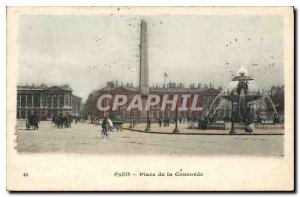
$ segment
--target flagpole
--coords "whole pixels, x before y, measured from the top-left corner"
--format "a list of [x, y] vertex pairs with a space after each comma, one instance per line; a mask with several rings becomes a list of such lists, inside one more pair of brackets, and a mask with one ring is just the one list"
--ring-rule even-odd
[[168, 77], [167, 73], [165, 71], [164, 74], [164, 85], [166, 88], [166, 77]]

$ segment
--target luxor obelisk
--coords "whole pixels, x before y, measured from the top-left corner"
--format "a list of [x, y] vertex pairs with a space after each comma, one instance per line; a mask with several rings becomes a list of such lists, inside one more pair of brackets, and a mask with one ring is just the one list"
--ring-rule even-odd
[[142, 95], [148, 95], [149, 93], [149, 75], [148, 58], [148, 54], [147, 35], [147, 25], [145, 21], [143, 20], [142, 20], [141, 24], [141, 28], [140, 47], [140, 81], [139, 86], [140, 84], [140, 90]]
[[[142, 97], [147, 97], [149, 94], [149, 75], [148, 58], [148, 54], [147, 35], [147, 25], [145, 21], [143, 19], [141, 22], [141, 28], [140, 47], [140, 89]], [[149, 110], [146, 112], [146, 116], [147, 126], [145, 130], [145, 132], [149, 132], [150, 130], [151, 119], [149, 118], [150, 114]]]

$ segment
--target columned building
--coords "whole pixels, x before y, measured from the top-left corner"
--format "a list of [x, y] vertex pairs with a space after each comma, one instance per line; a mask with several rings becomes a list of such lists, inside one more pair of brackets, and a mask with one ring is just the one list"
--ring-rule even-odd
[[[142, 95], [142, 100], [143, 110], [139, 111], [136, 107], [130, 111], [127, 111], [127, 108], [131, 102], [135, 95], [141, 95], [139, 88], [134, 87], [118, 86], [113, 87], [106, 87], [97, 91], [93, 92], [89, 97], [85, 105], [86, 109], [85, 110], [87, 114], [90, 119], [101, 119], [108, 116], [111, 116], [128, 121], [133, 117], [139, 122], [145, 122], [147, 118], [146, 115], [147, 114], [144, 109], [146, 101], [146, 96], [145, 99]], [[181, 95], [192, 95], [187, 100], [187, 106], [191, 106], [194, 98], [194, 96], [198, 96], [196, 107], [201, 107], [202, 109], [198, 111], [192, 111], [190, 108], [186, 111], [178, 111], [178, 117], [189, 120], [198, 118], [202, 116], [209, 109], [213, 102], [220, 92], [213, 88], [204, 89], [196, 88], [172, 87], [158, 88], [160, 87], [151, 87], [149, 90], [149, 94], [156, 95], [160, 96], [160, 103], [150, 108], [149, 113], [151, 120], [163, 119], [167, 118], [173, 120], [176, 116], [176, 112], [171, 110], [171, 105], [169, 104], [167, 105], [165, 110], [163, 112], [161, 109], [163, 97], [164, 95], [168, 95], [168, 100], [172, 100], [174, 95], [178, 95], [179, 97], [177, 104], [179, 109], [182, 104], [182, 99]], [[113, 101], [115, 95], [126, 95], [128, 99], [124, 105], [120, 106], [115, 110], [112, 110]], [[105, 111], [99, 111], [97, 108], [97, 101], [100, 96], [106, 94], [112, 95], [112, 99], [104, 99], [102, 105], [104, 107], [110, 106], [109, 110]], [[216, 102], [212, 108], [215, 109], [217, 104]]]
[[27, 118], [28, 115], [36, 113], [42, 119], [48, 119], [53, 117], [53, 115], [58, 115], [59, 113], [68, 114], [72, 115], [72, 89], [67, 86], [52, 86], [50, 87], [43, 85], [39, 86], [17, 86], [17, 118]]

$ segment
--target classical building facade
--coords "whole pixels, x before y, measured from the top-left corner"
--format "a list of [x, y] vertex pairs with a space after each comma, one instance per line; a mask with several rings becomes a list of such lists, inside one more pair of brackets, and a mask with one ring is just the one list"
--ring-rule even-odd
[[66, 114], [72, 114], [72, 89], [67, 86], [53, 86], [49, 87], [45, 85], [35, 86], [34, 85], [30, 86], [17, 86], [17, 118], [26, 118], [30, 114], [36, 113], [42, 119], [50, 119], [53, 115], [61, 113]]
[[[147, 117], [147, 112], [144, 110], [147, 96], [142, 96], [142, 100], [143, 110], [139, 111], [136, 107], [130, 111], [127, 111], [127, 108], [131, 102], [135, 95], [141, 95], [140, 89], [133, 87], [127, 87], [117, 86], [115, 87], [106, 87], [97, 91], [93, 92], [89, 97], [85, 105], [86, 109], [85, 110], [89, 117], [89, 118], [94, 119], [103, 118], [111, 115], [118, 118], [129, 121], [133, 117], [140, 122], [145, 122]], [[161, 88], [151, 87], [148, 94], [157, 95], [160, 97], [160, 102], [156, 105], [150, 108], [149, 115], [151, 119], [162, 119], [166, 118], [173, 119], [176, 117], [176, 110], [171, 111], [171, 104], [167, 105], [165, 110], [161, 111], [162, 101], [164, 95], [168, 95], [168, 100], [172, 100], [174, 95], [178, 95], [179, 98], [177, 103], [179, 107], [182, 105], [182, 101], [181, 95], [191, 95], [187, 100], [187, 106], [191, 106], [194, 98], [197, 94], [198, 97], [196, 106], [202, 109], [198, 111], [193, 111], [189, 108], [188, 110], [184, 111], [177, 111], [177, 116], [186, 119], [192, 119], [201, 117], [210, 107], [214, 100], [220, 92], [213, 88], [204, 89], [176, 87], [172, 88]], [[115, 95], [126, 95], [128, 99], [126, 103], [115, 110], [112, 110], [113, 99]], [[109, 110], [105, 111], [99, 111], [97, 108], [97, 101], [100, 96], [107, 94], [112, 95], [112, 99], [103, 100], [103, 107], [110, 106]], [[217, 106], [213, 106], [214, 109]]]

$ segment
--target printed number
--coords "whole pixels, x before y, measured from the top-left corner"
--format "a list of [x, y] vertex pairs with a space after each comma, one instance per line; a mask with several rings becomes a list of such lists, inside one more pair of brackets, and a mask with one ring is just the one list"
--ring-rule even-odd
[[23, 173], [24, 178], [25, 177], [28, 177], [28, 173]]

